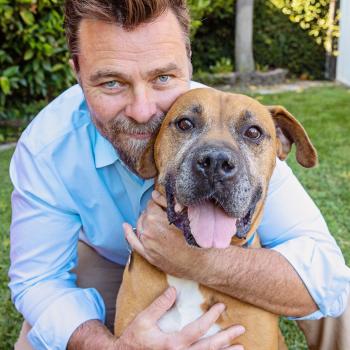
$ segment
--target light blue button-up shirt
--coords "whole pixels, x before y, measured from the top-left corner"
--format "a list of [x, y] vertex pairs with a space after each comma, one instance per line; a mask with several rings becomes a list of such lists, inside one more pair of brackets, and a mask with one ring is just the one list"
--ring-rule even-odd
[[[32, 327], [28, 337], [34, 349], [65, 349], [70, 336], [79, 325], [90, 319], [105, 319], [104, 301], [95, 289], [81, 289], [76, 286], [76, 276], [70, 272], [77, 264], [77, 245], [80, 238], [92, 246], [103, 256], [120, 264], [126, 264], [129, 250], [123, 235], [122, 223], [127, 222], [134, 226], [150, 197], [153, 186], [153, 180], [142, 180], [127, 169], [112, 146], [97, 130], [91, 120], [81, 88], [77, 85], [66, 91], [46, 107], [33, 121], [22, 134], [11, 162], [10, 173], [14, 188], [12, 199], [11, 251], [10, 286], [14, 303]], [[279, 252], [292, 264], [306, 285], [320, 310], [308, 317], [338, 316], [345, 309], [349, 292], [350, 272], [319, 211], [285, 163], [278, 161], [272, 178], [263, 219], [258, 231], [263, 245]]]

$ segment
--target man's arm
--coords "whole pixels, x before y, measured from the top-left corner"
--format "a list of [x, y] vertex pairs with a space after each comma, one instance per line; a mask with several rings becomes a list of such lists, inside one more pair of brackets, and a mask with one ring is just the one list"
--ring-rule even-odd
[[[191, 279], [244, 301], [265, 309], [274, 313], [289, 316], [304, 316], [318, 310], [308, 291], [293, 268], [283, 256], [271, 250], [263, 249], [246, 249], [234, 246], [224, 249], [205, 249], [189, 247], [179, 232], [176, 228], [164, 232], [164, 227], [160, 228], [158, 224], [156, 229], [158, 233], [163, 231], [160, 241], [155, 242], [149, 235], [144, 227], [141, 243], [135, 235], [130, 226], [125, 226], [126, 236], [131, 246], [152, 263], [167, 273], [186, 279]], [[168, 239], [172, 241], [171, 247], [164, 241]], [[163, 246], [161, 253], [156, 247]], [[149, 225], [156, 225], [155, 221]], [[150, 210], [155, 210], [151, 206]]]
[[63, 184], [61, 183], [53, 164], [49, 165], [41, 155], [34, 154], [26, 142], [26, 135], [24, 134], [18, 144], [11, 162], [10, 173], [14, 188], [12, 196], [11, 251], [11, 264], [9, 272], [12, 299], [17, 308], [32, 327], [27, 338], [34, 349], [65, 348], [68, 340], [75, 329], [86, 320], [93, 319], [104, 320], [104, 303], [97, 291], [93, 289], [81, 289], [76, 286], [76, 276], [70, 271], [76, 266], [78, 235], [81, 225], [80, 218], [74, 211], [72, 201]]
[[218, 249], [211, 249], [205, 253], [196, 254], [196, 268], [188, 270], [187, 278], [194, 279], [203, 284], [232, 296], [233, 297], [277, 314], [286, 316], [301, 317], [313, 313], [318, 309], [316, 305], [305, 286], [294, 269], [283, 256], [273, 250], [263, 249], [248, 249], [232, 246], [226, 250], [224, 254]]
[[[345, 265], [340, 251], [330, 234], [319, 211], [285, 163], [277, 161], [277, 167], [272, 178], [264, 216], [259, 232], [263, 246], [274, 249], [248, 249], [232, 247], [223, 250], [211, 249], [202, 249], [189, 247], [177, 229], [169, 225], [164, 211], [152, 201], [139, 221], [143, 232], [140, 242], [128, 227], [126, 234], [130, 244], [147, 259], [165, 272], [192, 279], [240, 299], [278, 314], [294, 317], [306, 316], [319, 309], [312, 317], [331, 316], [335, 317], [341, 313], [345, 307], [349, 291], [350, 271]], [[164, 205], [163, 199], [154, 198], [160, 205]]]

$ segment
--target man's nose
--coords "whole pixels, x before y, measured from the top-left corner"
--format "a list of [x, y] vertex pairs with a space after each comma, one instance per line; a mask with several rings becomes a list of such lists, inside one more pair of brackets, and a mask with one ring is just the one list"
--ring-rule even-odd
[[152, 95], [145, 87], [140, 87], [134, 90], [130, 100], [126, 107], [125, 112], [126, 116], [134, 120], [139, 123], [147, 123], [157, 112], [155, 100], [154, 100]]

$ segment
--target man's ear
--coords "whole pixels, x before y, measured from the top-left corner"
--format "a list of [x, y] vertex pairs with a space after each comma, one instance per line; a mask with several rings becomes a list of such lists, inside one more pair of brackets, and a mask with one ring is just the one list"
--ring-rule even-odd
[[138, 174], [141, 178], [148, 179], [152, 178], [156, 176], [158, 172], [156, 168], [154, 157], [154, 146], [156, 137], [155, 137], [148, 143], [147, 147], [142, 156], [139, 163], [137, 165], [135, 170], [136, 170]]
[[286, 159], [294, 142], [296, 146], [296, 159], [301, 165], [307, 168], [314, 167], [317, 163], [317, 153], [302, 125], [282, 106], [266, 106], [270, 112], [276, 127], [277, 143], [277, 155], [282, 160]]
[[80, 83], [79, 68], [77, 59], [75, 59], [71, 58], [70, 60], [69, 58], [69, 65], [78, 83], [81, 85]]

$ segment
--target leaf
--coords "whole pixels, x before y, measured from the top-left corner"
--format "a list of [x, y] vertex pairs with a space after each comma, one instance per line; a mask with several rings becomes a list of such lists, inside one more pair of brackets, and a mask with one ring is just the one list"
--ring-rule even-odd
[[24, 55], [24, 60], [26, 61], [31, 59], [34, 55], [34, 53], [32, 49], [27, 49]]
[[1, 77], [0, 78], [0, 86], [4, 94], [7, 95], [10, 93], [10, 83], [8, 78], [4, 76], [3, 76]]
[[52, 55], [53, 51], [53, 50], [52, 46], [46, 43], [43, 46], [43, 47], [45, 54], [49, 56]]
[[64, 68], [64, 65], [60, 63], [59, 63], [57, 64], [56, 64], [52, 67], [51, 72], [55, 72], [60, 70]]
[[28, 25], [32, 25], [35, 21], [35, 19], [32, 13], [28, 10], [25, 9], [20, 11], [20, 15], [24, 22]]
[[[12, 18], [13, 14], [14, 10], [13, 12], [13, 8], [9, 7], [7, 7], [4, 12], [4, 17], [8, 20]], [[0, 4], [1, 6], [1, 2], [0, 0]]]
[[19, 71], [19, 66], [12, 66], [8, 68], [3, 71], [3, 75], [6, 77], [11, 78], [13, 76], [17, 75]]

